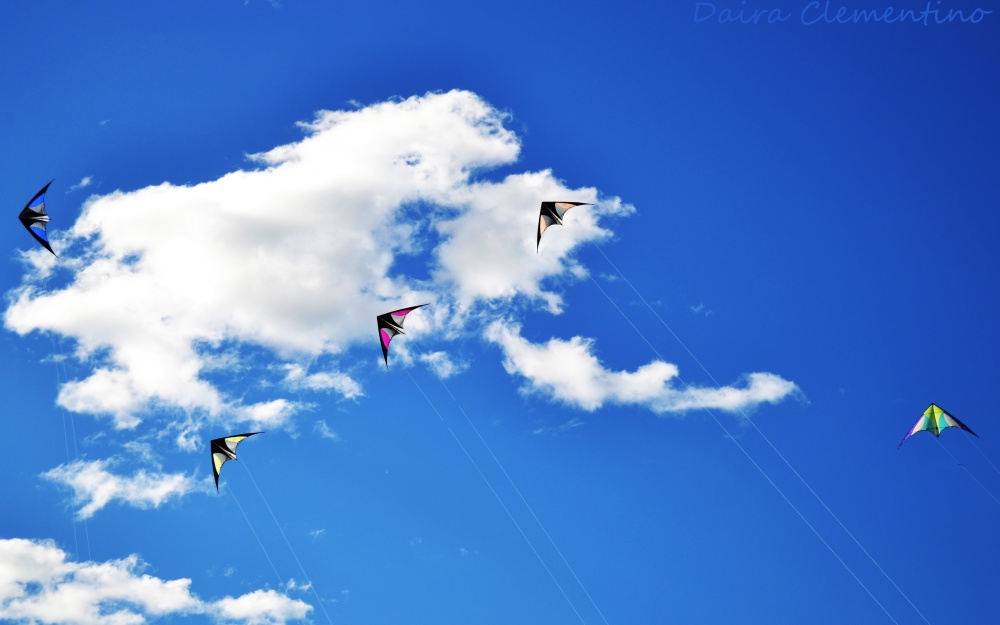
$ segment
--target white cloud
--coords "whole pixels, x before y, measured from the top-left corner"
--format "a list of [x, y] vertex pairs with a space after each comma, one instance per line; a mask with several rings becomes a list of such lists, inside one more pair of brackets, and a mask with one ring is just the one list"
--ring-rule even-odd
[[[109, 416], [118, 429], [133, 428], [156, 409], [179, 409], [197, 424], [236, 418], [266, 424], [283, 424], [300, 406], [280, 396], [281, 385], [269, 385], [267, 397], [249, 400], [228, 391], [221, 367], [252, 349], [294, 364], [284, 381], [301, 390], [332, 390], [350, 398], [364, 394], [359, 383], [340, 370], [309, 373], [303, 363], [373, 342], [372, 317], [396, 306], [434, 301], [434, 312], [423, 317], [446, 335], [462, 327], [462, 314], [481, 302], [502, 303], [523, 297], [558, 312], [562, 299], [547, 283], [555, 278], [579, 279], [579, 266], [569, 255], [576, 245], [610, 236], [600, 219], [633, 210], [616, 198], [604, 199], [594, 188], [568, 189], [548, 171], [520, 173], [487, 183], [473, 177], [475, 171], [516, 162], [520, 140], [503, 126], [505, 116], [471, 92], [454, 91], [374, 104], [357, 110], [320, 112], [312, 122], [302, 124], [304, 139], [250, 157], [257, 169], [232, 172], [216, 180], [191, 186], [161, 185], [88, 198], [77, 221], [57, 242], [63, 252], [57, 269], [46, 250], [27, 252], [24, 284], [13, 291], [4, 318], [6, 327], [20, 334], [46, 330], [76, 340], [76, 357], [91, 367], [83, 377], [62, 385], [57, 402], [71, 411]], [[534, 236], [541, 199], [567, 199], [596, 203], [570, 212], [565, 227], [549, 229], [537, 255]], [[430, 259], [430, 277], [424, 272], [427, 262], [412, 263], [417, 254]], [[407, 267], [419, 265], [420, 278], [406, 275]], [[60, 289], [47, 281], [66, 272]]]
[[87, 187], [92, 183], [92, 176], [86, 176], [80, 180], [77, 184], [72, 185], [69, 189], [69, 191], [72, 191]]
[[89, 462], [79, 461], [59, 466], [43, 474], [42, 477], [73, 489], [73, 503], [83, 506], [76, 512], [79, 519], [87, 519], [113, 501], [119, 501], [141, 509], [156, 508], [171, 499], [178, 499], [193, 492], [206, 490], [191, 477], [182, 473], [151, 473], [141, 469], [131, 476], [116, 475], [106, 470], [113, 460], [98, 460]]
[[191, 593], [191, 579], [164, 580], [144, 573], [145, 565], [136, 555], [104, 562], [67, 562], [66, 553], [52, 542], [14, 538], [0, 540], [0, 620], [12, 623], [55, 625], [129, 625], [157, 618], [173, 619], [204, 614], [221, 623], [244, 623], [248, 625], [281, 625], [289, 621], [305, 619], [312, 608], [307, 604], [271, 590], [258, 590], [236, 598], [227, 597], [217, 601], [204, 601]]
[[[468, 204], [468, 209], [452, 219], [439, 221], [435, 227], [448, 238], [438, 248], [439, 267], [435, 274], [439, 282], [453, 286], [459, 306], [464, 308], [479, 300], [504, 300], [523, 295], [543, 301], [551, 312], [560, 312], [562, 304], [561, 296], [554, 292], [544, 290], [543, 285], [546, 279], [562, 274], [574, 274], [579, 266], [569, 255], [573, 248], [583, 243], [608, 237], [612, 233], [598, 225], [599, 217], [613, 214], [624, 215], [635, 211], [631, 206], [622, 204], [619, 199], [599, 200], [597, 189], [587, 188], [570, 191], [547, 171], [512, 175], [500, 183], [485, 182], [465, 187], [456, 197]], [[566, 214], [566, 227], [547, 230], [540, 247], [542, 253], [536, 253], [536, 238], [540, 198], [561, 199], [588, 202], [596, 206], [578, 207]], [[515, 210], [510, 207], [531, 207]]]
[[272, 429], [280, 427], [286, 423], [301, 407], [298, 403], [279, 398], [274, 400], [241, 407], [238, 412], [241, 420], [248, 421], [255, 428], [268, 428]]
[[218, 616], [222, 622], [233, 622], [244, 623], [248, 625], [280, 625], [288, 621], [304, 620], [312, 607], [301, 601], [291, 599], [285, 595], [272, 590], [258, 590], [235, 598], [227, 597], [214, 603], [212, 612]]
[[468, 364], [454, 361], [446, 352], [438, 351], [420, 355], [419, 359], [427, 364], [438, 377], [443, 378], [448, 378], [460, 373], [468, 368]]
[[551, 433], [556, 435], [564, 433], [581, 426], [585, 423], [577, 417], [574, 417], [558, 426], [554, 427], [539, 427], [532, 431], [532, 435], [539, 435], [547, 433]]
[[671, 381], [679, 375], [677, 366], [658, 360], [641, 366], [633, 372], [607, 370], [593, 353], [593, 341], [580, 337], [564, 340], [553, 338], [543, 345], [532, 343], [521, 336], [519, 326], [495, 322], [487, 329], [487, 338], [501, 348], [504, 354], [504, 366], [508, 373], [525, 377], [524, 391], [544, 394], [559, 402], [593, 412], [607, 403], [623, 405], [641, 405], [656, 413], [675, 413], [704, 408], [737, 411], [750, 408], [762, 402], [776, 403], [797, 390], [796, 384], [769, 373], [751, 373], [742, 388], [731, 387], [709, 388], [676, 387]]
[[337, 442], [343, 441], [341, 435], [330, 428], [324, 420], [318, 420], [314, 426], [314, 431], [322, 437]]
[[286, 373], [285, 382], [290, 388], [297, 389], [320, 390], [334, 390], [347, 399], [354, 399], [364, 395], [359, 383], [346, 374], [336, 371], [307, 374], [306, 368], [298, 364], [290, 363], [282, 366]]

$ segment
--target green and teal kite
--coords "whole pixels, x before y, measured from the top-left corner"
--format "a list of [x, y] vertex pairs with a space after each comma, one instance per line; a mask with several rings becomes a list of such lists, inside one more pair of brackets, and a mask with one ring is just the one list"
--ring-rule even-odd
[[955, 417], [937, 405], [932, 403], [914, 425], [900, 444], [899, 447], [908, 439], [915, 434], [922, 431], [928, 431], [932, 433], [936, 436], [940, 436], [941, 430], [950, 427], [957, 427], [970, 433], [978, 438], [977, 434]]

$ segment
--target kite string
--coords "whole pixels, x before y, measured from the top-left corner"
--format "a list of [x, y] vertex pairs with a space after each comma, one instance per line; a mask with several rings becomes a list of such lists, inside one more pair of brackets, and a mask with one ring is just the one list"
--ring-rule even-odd
[[250, 528], [252, 533], [260, 546], [266, 558], [279, 581], [282, 588], [285, 588], [285, 584], [282, 578], [269, 555], [263, 543], [260, 539], [249, 518], [240, 504], [233, 489], [224, 478], [220, 474], [220, 478], [225, 486], [227, 486], [233, 500], [236, 504], [242, 515]]
[[934, 436], [940, 446], [956, 463], [995, 501], [1000, 505], [1000, 500], [978, 479], [974, 476], [964, 464], [960, 463], [956, 457], [945, 447], [938, 436]]
[[[739, 413], [745, 418], [775, 453], [846, 533], [898, 592], [926, 623], [931, 624], [927, 618], [878, 562], [804, 478], [761, 430], [756, 423], [742, 408], [738, 406]], [[662, 318], [615, 264], [595, 242], [591, 243], [651, 312], [706, 374], [718, 388], [722, 386], [706, 367], [694, 354], [684, 342]]]
[[1000, 475], [1000, 470], [990, 459], [982, 450], [979, 445], [975, 440], [973, 436], [965, 436], [980, 454], [990, 465]]
[[300, 560], [277, 519], [272, 510], [268, 502], [249, 469], [249, 465], [246, 462], [245, 458], [242, 458], [245, 469], [252, 482], [260, 496], [289, 549], [318, 603], [320, 607], [323, 611], [328, 621], [332, 624], [333, 622], [316, 590], [315, 586], [303, 566]]
[[[70, 417], [73, 442], [73, 454], [71, 458], [69, 443], [69, 428], [67, 428], [67, 410], [60, 407], [57, 400], [56, 405], [62, 420], [64, 435], [64, 441], [67, 463], [78, 460], [79, 456], [76, 441], [75, 423], [70, 412]], [[65, 371], [65, 364], [60, 372], [60, 361], [56, 354], [57, 348], [54, 338], [50, 333], [50, 340], [52, 347], [51, 357], [53, 362], [57, 385], [57, 392], [63, 386], [64, 380], [68, 378]], [[77, 560], [80, 559], [78, 532], [76, 514], [72, 516], [74, 542]], [[85, 540], [88, 552], [88, 560], [92, 559], [90, 546], [88, 525], [86, 519], [82, 520], [85, 530]]]
[[514, 516], [502, 498], [464, 445], [444, 419], [442, 415], [435, 405], [410, 373], [406, 366], [402, 367], [409, 378], [438, 417], [490, 490], [543, 567], [579, 620], [586, 625], [586, 622], [545, 561]]
[[571, 574], [603, 621], [608, 625], [608, 620], [597, 605], [590, 593], [549, 533], [546, 528], [513, 480], [499, 459], [466, 412], [464, 408], [454, 395], [440, 374], [431, 367], [432, 371], [448, 394], [455, 403], [467, 422], [488, 452], [507, 480], [510, 485], [517, 494], [521, 501]]
[[[788, 498], [764, 470], [752, 457], [740, 443], [735, 438], [708, 407], [704, 404], [699, 396], [693, 393], [691, 387], [678, 375], [677, 377], [686, 390], [701, 406], [712, 418], [716, 423], [737, 446], [758, 470], [762, 475], [772, 486], [793, 510], [842, 565], [872, 599], [894, 623], [898, 623], [895, 619], [854, 572], [817, 530]], [[600, 285], [589, 271], [583, 265], [579, 265], [595, 285], [605, 297], [629, 324], [650, 348], [659, 360], [666, 362], [655, 347], [650, 342], [629, 317]], [[617, 267], [600, 249], [597, 245], [591, 242], [625, 281], [647, 306], [651, 311], [652, 308], [624, 275]], [[654, 313], [661, 322], [681, 344], [687, 349], [677, 336], [655, 312]], [[688, 349], [688, 353], [704, 368], [694, 355]], [[741, 409], [740, 411], [744, 417], [753, 424], [753, 423]], [[760, 435], [770, 442], [756, 426], [754, 425]], [[709, 373], [709, 376], [718, 387], [718, 383]], [[917, 611], [926, 622], [927, 620], [918, 609]], [[791, 466], [786, 459], [785, 462], [791, 469]], [[779, 452], [778, 456], [784, 459]], [[772, 444], [772, 449], [777, 450]], [[898, 586], [895, 587], [902, 593]], [[905, 594], [902, 595], [909, 601]], [[862, 550], [868, 553], [862, 546]], [[910, 605], [916, 608], [910, 601]], [[833, 513], [827, 508], [832, 516]], [[800, 476], [799, 479], [805, 483]], [[811, 488], [809, 490], [815, 495]], [[888, 576], [883, 570], [883, 574]], [[871, 558], [870, 553], [868, 558]], [[878, 566], [877, 561], [875, 566]], [[881, 570], [881, 567], [877, 567]], [[890, 577], [890, 582], [892, 581]]]

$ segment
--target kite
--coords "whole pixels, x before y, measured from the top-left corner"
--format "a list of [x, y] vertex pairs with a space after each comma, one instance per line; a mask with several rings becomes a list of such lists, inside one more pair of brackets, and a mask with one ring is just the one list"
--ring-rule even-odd
[[45, 210], [45, 195], [52, 181], [50, 181], [34, 196], [20, 213], [19, 218], [22, 223], [33, 237], [44, 247], [54, 255], [57, 256], [50, 246], [48, 239], [46, 225], [50, 219]]
[[909, 438], [916, 433], [923, 431], [928, 431], [932, 433], [936, 436], [940, 436], [941, 430], [950, 427], [957, 427], [966, 431], [978, 438], [978, 435], [955, 417], [937, 405], [932, 403], [923, 413], [900, 444], [898, 448]]
[[218, 485], [220, 473], [222, 466], [226, 461], [232, 460], [236, 460], [236, 449], [239, 443], [245, 439], [261, 432], [253, 432], [249, 433], [241, 434], [211, 440], [210, 447], [212, 458], [215, 481], [218, 493], [219, 486]]
[[583, 205], [591, 205], [591, 204], [579, 202], [542, 202], [540, 211], [536, 244], [536, 253], [537, 253], [541, 238], [546, 228], [552, 225], [562, 225], [565, 213], [572, 208]]
[[383, 354], [387, 369], [388, 368], [387, 359], [388, 348], [392, 338], [399, 334], [405, 334], [402, 328], [405, 316], [415, 310], [428, 304], [419, 305], [393, 311], [377, 316], [377, 325]]

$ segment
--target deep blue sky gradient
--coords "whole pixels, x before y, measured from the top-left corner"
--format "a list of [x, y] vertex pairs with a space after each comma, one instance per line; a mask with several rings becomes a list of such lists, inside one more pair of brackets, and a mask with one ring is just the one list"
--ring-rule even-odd
[[[753, 412], [754, 421], [932, 623], [992, 623], [996, 616], [1000, 475], [960, 431], [944, 431], [940, 441], [965, 467], [958, 466], [928, 434], [895, 448], [928, 403], [936, 401], [977, 431], [979, 450], [1000, 465], [995, 386], [998, 371], [997, 218], [999, 10], [978, 24], [695, 24], [693, 1], [619, 7], [608, 3], [328, 2], [13, 3], [0, 10], [1, 205], [7, 207], [9, 227], [0, 229], [4, 291], [21, 284], [17, 252], [35, 244], [14, 217], [48, 179], [51, 232], [69, 228], [88, 194], [207, 181], [247, 165], [244, 156], [297, 140], [313, 112], [456, 88], [470, 90], [511, 115], [506, 125], [522, 138], [521, 160], [483, 176], [550, 168], [571, 187], [592, 186], [635, 206], [638, 214], [610, 221], [617, 238], [601, 247], [720, 384], [752, 371], [771, 371], [797, 383], [802, 395]], [[472, 367], [443, 386], [425, 369], [380, 371], [372, 354], [362, 354], [367, 395], [356, 403], [303, 394], [318, 407], [302, 418], [298, 437], [276, 431], [247, 441], [239, 450], [336, 623], [603, 623], [461, 413], [465, 409], [610, 623], [885, 623], [892, 622], [705, 412], [659, 417], [641, 408], [607, 406], [591, 414], [517, 392], [521, 381], [504, 372], [498, 347], [471, 339], [457, 348]], [[38, 476], [68, 459], [63, 429], [71, 415], [54, 405], [59, 381], [84, 375], [82, 364], [49, 362], [53, 338], [4, 332], [0, 384], [6, 433], [0, 440], [0, 538], [49, 538], [86, 559], [83, 523], [74, 526], [66, 492]], [[86, 523], [90, 558], [101, 561], [139, 553], [161, 579], [189, 578], [203, 599], [238, 594], [279, 583], [230, 495], [195, 495], [150, 511], [112, 504]], [[592, 336], [606, 368], [633, 370], [657, 357], [591, 281], [567, 287], [564, 315], [527, 310], [519, 321], [530, 340]], [[736, 415], [714, 413], [900, 624], [924, 622], [757, 434]], [[621, 280], [599, 283], [688, 384], [710, 385], [708, 375]], [[302, 576], [243, 465], [224, 472], [282, 578]], [[66, 442], [91, 460], [116, 454], [122, 439], [105, 421], [77, 414]], [[577, 617], [451, 434], [470, 452], [580, 613]], [[165, 455], [164, 470], [208, 472], [208, 453]], [[596, 277], [616, 273], [589, 245], [576, 255]], [[335, 444], [310, 434], [314, 418], [324, 418], [344, 439]], [[923, 5], [906, 0], [849, 0], [850, 8]], [[743, 4], [800, 11], [805, 1]], [[988, 5], [945, 0], [941, 6], [974, 8]], [[95, 181], [87, 189], [67, 190], [87, 175]], [[430, 339], [415, 350], [453, 348]]]

